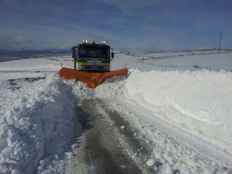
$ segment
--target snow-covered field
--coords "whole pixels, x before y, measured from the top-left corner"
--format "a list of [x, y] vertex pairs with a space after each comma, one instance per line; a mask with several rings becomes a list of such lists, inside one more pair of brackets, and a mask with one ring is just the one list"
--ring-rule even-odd
[[146, 71], [159, 70], [163, 71], [172, 70], [185, 71], [189, 70], [194, 71], [198, 71], [203, 69], [208, 70], [217, 71], [224, 70], [228, 71], [232, 71], [231, 65], [232, 63], [232, 53], [227, 51], [228, 52], [214, 52], [210, 53], [204, 52], [202, 53], [196, 52], [190, 53], [181, 52], [167, 53], [157, 53], [140, 56], [131, 58], [136, 60], [132, 62], [130, 60], [131, 56], [125, 56], [123, 57], [123, 61], [117, 60], [115, 60], [116, 64], [112, 66], [121, 65], [127, 65], [127, 66], [132, 68], [133, 69], [138, 69], [142, 71]]
[[154, 55], [134, 57], [121, 54], [117, 55], [112, 65], [112, 69], [126, 66], [130, 68], [130, 74], [126, 80], [105, 83], [97, 88], [94, 93], [86, 93], [82, 85], [76, 87], [74, 82], [66, 82], [60, 79], [56, 73], [62, 66], [72, 66], [72, 60], [68, 57], [43, 58], [19, 60], [0, 63], [0, 134], [1, 138], [0, 145], [0, 173], [14, 172], [19, 173], [64, 173], [65, 163], [65, 152], [71, 151], [71, 144], [76, 132], [81, 131], [75, 123], [75, 108], [80, 97], [96, 97], [106, 101], [112, 107], [122, 113], [123, 118], [129, 122], [131, 126], [138, 130], [138, 136], [149, 143], [153, 151], [144, 163], [150, 167], [157, 167], [157, 161], [163, 164], [157, 173], [207, 173], [218, 174], [229, 173], [232, 166], [232, 130], [230, 126], [232, 113], [231, 105], [232, 91], [232, 67], [232, 53], [198, 54], [180, 56], [170, 54], [167, 59], [167, 53], [153, 59]]

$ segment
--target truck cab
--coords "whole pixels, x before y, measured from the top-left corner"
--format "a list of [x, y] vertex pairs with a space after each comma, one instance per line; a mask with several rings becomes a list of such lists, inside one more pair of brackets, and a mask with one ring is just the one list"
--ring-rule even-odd
[[74, 59], [74, 69], [77, 69], [81, 71], [85, 71], [102, 72], [106, 72], [110, 71], [110, 66], [111, 58], [113, 58], [115, 53], [111, 52], [111, 47], [108, 45], [104, 43], [101, 43], [97, 44], [93, 42], [94, 43], [82, 43], [77, 46], [74, 46], [72, 49], [72, 56]]

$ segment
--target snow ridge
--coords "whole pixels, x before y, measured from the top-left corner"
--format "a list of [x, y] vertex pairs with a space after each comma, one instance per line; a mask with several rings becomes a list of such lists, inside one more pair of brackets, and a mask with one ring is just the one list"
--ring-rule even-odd
[[[0, 116], [1, 114], [0, 123], [0, 169], [1, 173], [5, 173], [30, 174], [36, 172], [38, 166], [41, 159], [46, 159], [55, 157], [60, 158], [69, 147], [72, 139], [74, 135], [73, 130], [74, 130], [75, 102], [72, 93], [72, 89], [66, 85], [56, 77], [52, 75], [43, 80], [39, 80], [32, 83], [16, 81], [13, 88], [9, 81], [0, 81], [1, 85], [0, 86], [1, 90], [0, 97]], [[39, 167], [39, 173], [43, 171], [43, 167]], [[50, 165], [48, 160], [46, 165]]]

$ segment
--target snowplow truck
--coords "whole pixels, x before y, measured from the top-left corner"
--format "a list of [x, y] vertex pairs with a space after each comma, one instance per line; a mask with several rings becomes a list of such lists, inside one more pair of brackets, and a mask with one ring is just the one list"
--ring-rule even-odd
[[97, 44], [93, 42], [94, 43], [82, 43], [77, 46], [72, 47], [72, 57], [74, 60], [74, 69], [70, 68], [64, 67], [61, 68], [58, 73], [59, 73], [60, 77], [66, 80], [73, 80], [80, 81], [84, 83], [85, 83], [88, 88], [94, 89], [99, 85], [103, 83], [108, 79], [115, 77], [124, 76], [124, 77], [128, 75], [128, 69], [126, 68], [111, 70], [110, 64], [114, 56], [114, 53], [110, 50], [112, 50], [110, 46], [106, 44], [102, 43]]
[[74, 69], [77, 69], [77, 67], [79, 71], [84, 71], [103, 72], [109, 72], [110, 70], [110, 63], [113, 57], [114, 57], [114, 53], [110, 50], [112, 50], [110, 46], [106, 44], [102, 43], [101, 44], [97, 44], [94, 42], [92, 43], [82, 43], [77, 46], [72, 47], [72, 57], [74, 60]]

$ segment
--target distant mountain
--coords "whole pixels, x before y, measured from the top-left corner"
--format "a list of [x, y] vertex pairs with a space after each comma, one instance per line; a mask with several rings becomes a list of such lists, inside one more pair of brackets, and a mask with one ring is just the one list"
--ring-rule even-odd
[[67, 49], [57, 50], [53, 49], [45, 50], [8, 50], [0, 49], [0, 62], [14, 60], [30, 58], [48, 57], [57, 56], [67, 55], [71, 55], [71, 51]]
[[0, 53], [65, 53], [65, 52], [67, 53], [71, 50], [67, 49], [53, 49], [37, 50], [29, 50], [27, 49], [23, 50], [25, 49], [18, 50], [2, 49], [0, 49]]

